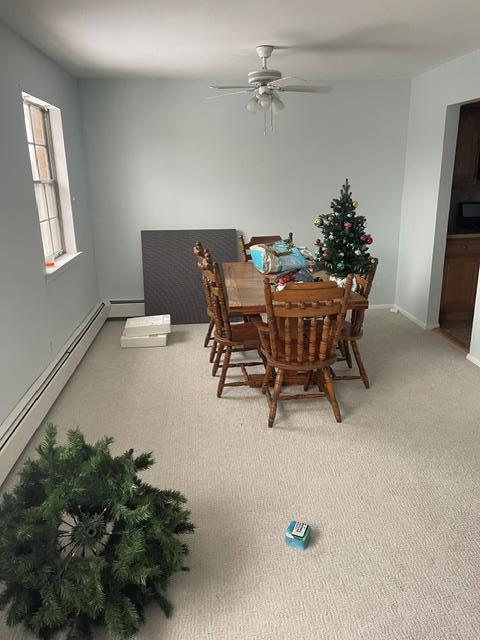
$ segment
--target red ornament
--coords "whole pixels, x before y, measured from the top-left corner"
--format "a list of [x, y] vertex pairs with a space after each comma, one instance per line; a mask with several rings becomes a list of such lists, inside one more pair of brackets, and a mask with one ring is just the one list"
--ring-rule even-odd
[[373, 239], [372, 236], [368, 236], [366, 240], [366, 243], [369, 245], [373, 243]]
[[331, 201], [330, 208], [334, 209], [335, 208], [335, 204], [336, 203], [332, 202]]
[[315, 241], [315, 245], [317, 245], [317, 246], [321, 244], [321, 241], [318, 237]]

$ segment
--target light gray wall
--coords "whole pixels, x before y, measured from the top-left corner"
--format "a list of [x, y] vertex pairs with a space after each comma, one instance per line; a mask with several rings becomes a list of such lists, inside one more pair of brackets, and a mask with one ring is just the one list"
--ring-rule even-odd
[[[88, 209], [84, 175], [84, 157], [80, 123], [77, 82], [46, 57], [0, 24], [0, 185], [0, 336], [0, 423], [51, 360], [61, 346], [98, 300], [92, 233]], [[52, 281], [46, 282], [42, 246], [27, 148], [21, 96], [23, 90], [60, 108], [62, 112], [66, 151], [72, 196], [75, 200], [72, 205], [78, 250], [84, 252], [77, 261]]]
[[475, 306], [473, 323], [470, 347], [470, 351], [468, 357], [478, 366], [480, 366], [480, 278], [477, 283], [477, 289]]
[[164, 229], [234, 227], [250, 234], [294, 232], [297, 240], [311, 246], [317, 234], [312, 221], [318, 213], [328, 211], [331, 198], [337, 194], [346, 176], [350, 178], [360, 212], [368, 217], [368, 229], [376, 239], [372, 251], [382, 260], [374, 289], [373, 303], [392, 303], [394, 298], [401, 195], [403, 180], [410, 82], [402, 81], [350, 82], [336, 84], [333, 92], [326, 95], [285, 95], [286, 109], [278, 117], [275, 134], [263, 137], [262, 115], [251, 116], [245, 109], [246, 96], [238, 95], [207, 101], [204, 96], [212, 95], [205, 83], [146, 80], [80, 81], [89, 180], [100, 291], [103, 297], [113, 299], [143, 299], [140, 229]]
[[[451, 189], [459, 103], [480, 99], [480, 51], [476, 51], [419, 76], [412, 81], [404, 184], [396, 293], [396, 304], [428, 326], [436, 325], [438, 317], [449, 209], [449, 198]], [[471, 352], [475, 357], [480, 358], [480, 313], [476, 313]]]

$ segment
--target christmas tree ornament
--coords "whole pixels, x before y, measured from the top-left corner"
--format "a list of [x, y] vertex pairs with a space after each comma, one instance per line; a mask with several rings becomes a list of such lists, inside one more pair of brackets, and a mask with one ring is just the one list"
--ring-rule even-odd
[[359, 204], [358, 201], [354, 200], [352, 201], [352, 205], [355, 209], [358, 208]]
[[184, 509], [185, 498], [176, 491], [158, 489], [142, 481], [137, 474], [154, 464], [150, 452], [134, 456], [133, 449], [113, 458], [109, 449], [112, 439], [106, 438], [89, 445], [78, 429], [69, 431], [66, 446], [56, 445], [56, 428], [48, 424], [45, 437], [38, 449], [38, 458], [26, 462], [21, 472], [19, 483], [12, 492], [4, 494], [0, 510], [0, 581], [4, 586], [0, 606], [8, 607], [7, 624], [13, 626], [22, 623], [30, 632], [43, 639], [58, 637], [73, 639], [90, 638], [93, 628], [104, 626], [109, 636], [124, 640], [133, 636], [140, 629], [148, 602], [156, 602], [166, 615], [170, 615], [171, 607], [165, 593], [170, 576], [185, 569], [184, 560], [188, 549], [178, 536], [193, 531], [189, 512]]
[[318, 216], [314, 221], [314, 225], [318, 228], [322, 227], [324, 223], [324, 222], [321, 216]]

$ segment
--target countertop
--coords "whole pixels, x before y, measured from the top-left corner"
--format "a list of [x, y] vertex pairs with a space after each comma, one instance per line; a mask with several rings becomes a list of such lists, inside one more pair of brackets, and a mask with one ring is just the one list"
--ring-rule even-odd
[[480, 233], [464, 233], [462, 234], [451, 234], [447, 235], [447, 239], [467, 239], [472, 238], [470, 239], [480, 238]]

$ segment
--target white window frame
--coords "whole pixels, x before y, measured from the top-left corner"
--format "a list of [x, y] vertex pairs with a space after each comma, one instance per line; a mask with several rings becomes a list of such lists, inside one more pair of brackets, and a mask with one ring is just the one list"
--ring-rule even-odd
[[61, 114], [61, 109], [22, 91], [22, 102], [30, 103], [38, 106], [47, 112], [49, 127], [51, 150], [50, 154], [53, 172], [55, 179], [59, 210], [59, 216], [63, 239], [63, 253], [55, 258], [55, 266], [45, 266], [45, 273], [48, 278], [64, 269], [70, 262], [81, 254], [77, 249], [73, 219], [72, 202], [70, 191]]

